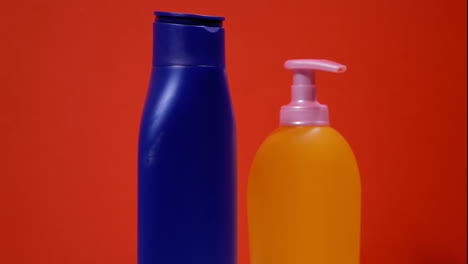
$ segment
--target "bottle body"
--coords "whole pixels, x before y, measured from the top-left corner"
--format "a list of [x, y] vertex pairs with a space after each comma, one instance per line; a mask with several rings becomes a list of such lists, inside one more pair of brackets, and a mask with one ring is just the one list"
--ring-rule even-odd
[[187, 264], [234, 264], [236, 257], [236, 147], [234, 118], [227, 83], [225, 68], [217, 66], [154, 66], [147, 96], [140, 128], [138, 170], [138, 254], [139, 264]]
[[248, 209], [251, 264], [359, 264], [360, 226], [360, 206], [361, 194], [359, 172], [353, 153], [345, 139], [335, 130], [328, 126], [282, 126], [272, 133], [264, 142], [258, 151], [251, 169], [248, 187]]

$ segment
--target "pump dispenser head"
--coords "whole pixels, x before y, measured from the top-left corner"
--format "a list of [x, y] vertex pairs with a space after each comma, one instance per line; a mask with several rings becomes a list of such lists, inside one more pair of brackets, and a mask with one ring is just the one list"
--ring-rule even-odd
[[317, 102], [315, 79], [315, 70], [321, 70], [338, 73], [346, 72], [346, 66], [340, 64], [329, 60], [309, 59], [297, 59], [285, 61], [284, 68], [293, 70], [293, 83], [291, 87], [291, 102], [287, 105], [281, 106], [280, 117], [280, 124], [289, 126], [312, 125], [328, 125], [329, 123], [328, 107]]

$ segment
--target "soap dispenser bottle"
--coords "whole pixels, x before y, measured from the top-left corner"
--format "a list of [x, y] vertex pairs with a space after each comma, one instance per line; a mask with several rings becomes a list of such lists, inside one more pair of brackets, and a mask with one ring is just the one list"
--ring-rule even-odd
[[250, 173], [248, 185], [248, 217], [251, 258], [251, 264], [358, 264], [360, 247], [360, 220], [361, 192], [359, 172], [355, 157], [347, 141], [329, 124], [328, 107], [319, 103], [316, 96], [315, 71], [320, 70], [338, 73], [346, 71], [346, 66], [326, 60], [303, 59], [286, 61], [285, 67], [294, 71], [291, 103], [281, 108], [280, 115], [280, 125], [263, 143], [256, 154]]

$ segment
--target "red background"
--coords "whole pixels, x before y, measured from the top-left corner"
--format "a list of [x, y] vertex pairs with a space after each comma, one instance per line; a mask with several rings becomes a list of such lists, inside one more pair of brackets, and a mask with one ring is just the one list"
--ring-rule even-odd
[[357, 155], [362, 175], [363, 199], [362, 264], [410, 263], [421, 264], [458, 264], [466, 262], [466, 15], [466, 0], [363, 0], [231, 1], [197, 0], [163, 1], [95, 0], [68, 1], [50, 0], [3, 1], [0, 22], [0, 126], [0, 263], [70, 264], [87, 263], [136, 263], [136, 148], [139, 120], [150, 73], [153, 10], [181, 11], [226, 16], [228, 74], [237, 118], [239, 170], [239, 263], [248, 264], [248, 254], [245, 203], [247, 174], [252, 159], [261, 141], [277, 126], [279, 106], [288, 102], [291, 74], [282, 68], [283, 61], [292, 58], [327, 58], [346, 64], [350, 70], [344, 74], [319, 73], [320, 100], [331, 107], [332, 125], [345, 135]]

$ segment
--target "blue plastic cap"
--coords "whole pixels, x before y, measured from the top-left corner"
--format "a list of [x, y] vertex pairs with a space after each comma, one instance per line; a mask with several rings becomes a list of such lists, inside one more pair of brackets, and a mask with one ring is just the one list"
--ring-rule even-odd
[[174, 12], [160, 11], [156, 11], [153, 13], [157, 16], [156, 21], [158, 22], [179, 24], [194, 25], [212, 26], [221, 27], [222, 23], [225, 19], [224, 17], [216, 16], [211, 16], [195, 14], [185, 13]]
[[225, 67], [225, 49], [224, 30], [222, 26], [225, 17], [172, 12], [159, 11], [155, 11], [156, 18], [154, 24], [153, 61], [153, 66], [166, 66], [175, 65], [198, 66], [216, 66]]

